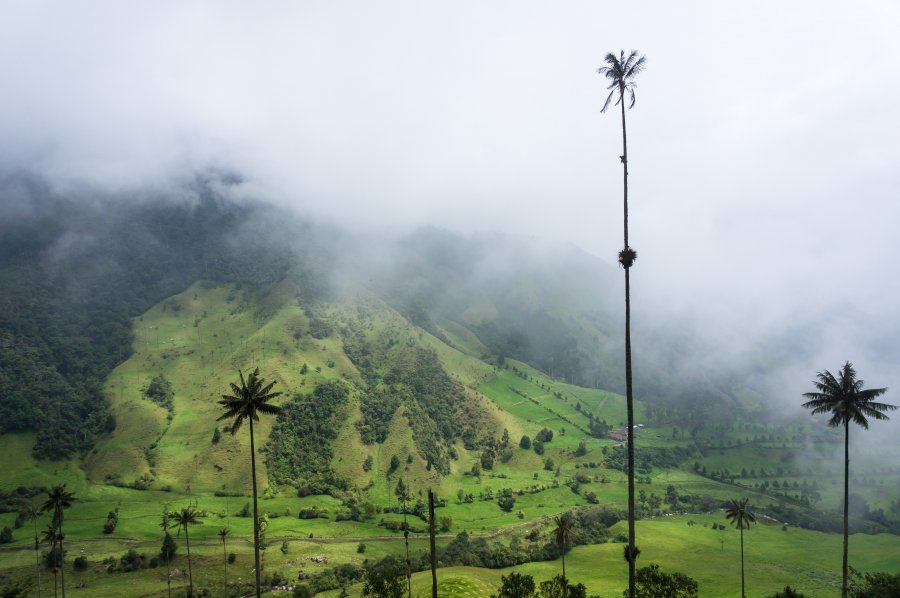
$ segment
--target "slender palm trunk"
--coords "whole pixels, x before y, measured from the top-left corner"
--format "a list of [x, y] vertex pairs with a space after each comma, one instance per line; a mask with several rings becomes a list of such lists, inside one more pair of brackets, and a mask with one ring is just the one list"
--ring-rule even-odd
[[436, 552], [435, 527], [434, 493], [430, 488], [428, 492], [429, 502], [429, 530], [430, 552], [430, 559], [432, 578], [432, 598], [438, 598], [438, 585], [436, 571], [437, 567]]
[[408, 598], [412, 598], [411, 589], [411, 562], [409, 556], [409, 545], [408, 541], [409, 533], [409, 528], [407, 523], [406, 502], [405, 497], [402, 502], [403, 507], [404, 525], [404, 537], [406, 557], [406, 565], [408, 588]]
[[568, 587], [567, 580], [565, 570], [565, 546], [562, 553], [562, 572], [563, 594], [563, 598], [567, 598], [567, 585]]
[[60, 577], [62, 598], [65, 598], [66, 594], [65, 589], [65, 568], [64, 547], [63, 542], [64, 536], [62, 528], [62, 513], [58, 512], [59, 532], [59, 561]]
[[741, 524], [740, 529], [741, 557], [741, 572], [742, 590], [741, 594], [742, 598], [746, 598], [745, 587], [744, 557], [743, 531], [743, 527]]
[[41, 585], [40, 562], [39, 539], [37, 525], [37, 516], [35, 515], [32, 519], [34, 523], [35, 539], [36, 568], [37, 580], [38, 598], [41, 598]]
[[224, 575], [224, 583], [227, 588], [227, 554], [226, 545], [224, 537], [222, 542], [223, 546], [223, 553]]
[[192, 569], [188, 529], [188, 525], [185, 523], [184, 530], [185, 528], [187, 557], [189, 574], [189, 585], [188, 598], [193, 597]]
[[842, 571], [842, 598], [847, 598], [848, 592], [848, 524], [849, 506], [848, 502], [849, 494], [849, 420], [845, 419], [844, 423], [845, 433], [845, 452], [844, 475], [844, 500], [843, 523], [843, 548]]
[[58, 577], [57, 573], [58, 571], [58, 567], [54, 567], [54, 598], [58, 598]]
[[261, 582], [260, 578], [261, 574], [260, 555], [259, 526], [257, 495], [256, 466], [255, 465], [255, 443], [253, 427], [253, 418], [249, 417], [249, 421], [251, 452], [252, 489], [253, 499], [253, 519], [254, 541], [255, 577], [256, 594], [257, 598], [261, 598]]
[[[635, 598], [635, 562], [636, 558], [635, 541], [634, 471], [634, 422], [632, 374], [631, 326], [630, 291], [630, 263], [623, 264], [625, 271], [625, 346], [627, 427], [628, 510], [629, 598]], [[629, 251], [628, 218], [628, 170], [627, 137], [625, 119], [625, 104], [624, 87], [620, 87], [620, 97], [622, 121], [623, 151], [622, 159], [623, 169], [624, 215], [624, 249]]]
[[[169, 549], [164, 543], [165, 552], [166, 556], [167, 574], [167, 588], [168, 598], [171, 598], [171, 567]], [[166, 536], [168, 536], [168, 532], [166, 530]]]

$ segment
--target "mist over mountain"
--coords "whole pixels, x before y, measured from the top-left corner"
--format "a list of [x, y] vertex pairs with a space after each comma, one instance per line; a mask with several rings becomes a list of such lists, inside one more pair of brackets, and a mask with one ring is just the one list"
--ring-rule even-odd
[[[441, 338], [438, 323], [450, 320], [466, 326], [485, 344], [485, 360], [516, 358], [568, 383], [620, 392], [624, 389], [620, 304], [622, 285], [615, 268], [574, 246], [499, 233], [463, 235], [434, 226], [396, 236], [363, 234], [316, 222], [260, 202], [232, 198], [242, 179], [232, 174], [205, 171], [173, 193], [142, 190], [120, 194], [84, 189], [62, 196], [38, 177], [21, 173], [3, 178], [0, 227], [0, 300], [2, 431], [38, 430], [35, 456], [60, 458], [91, 448], [97, 437], [115, 428], [101, 389], [103, 378], [131, 352], [130, 320], [154, 304], [200, 280], [240, 284], [260, 294], [283, 280], [291, 280], [307, 300], [337, 297], [362, 289], [376, 293], [412, 322]], [[692, 428], [725, 425], [738, 411], [766, 421], [790, 415], [794, 409], [772, 410], [781, 401], [796, 399], [773, 384], [789, 375], [811, 377], [810, 360], [818, 354], [827, 334], [803, 320], [776, 335], [739, 338], [710, 336], [694, 318], [639, 302], [635, 327], [636, 391], [652, 419]], [[878, 335], [866, 351], [891, 350], [890, 340]]]

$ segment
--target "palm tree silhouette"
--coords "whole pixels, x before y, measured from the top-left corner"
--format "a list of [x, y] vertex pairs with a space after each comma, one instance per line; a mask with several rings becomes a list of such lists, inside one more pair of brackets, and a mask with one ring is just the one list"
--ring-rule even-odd
[[804, 393], [804, 397], [810, 400], [802, 405], [811, 410], [813, 415], [823, 413], [831, 413], [828, 425], [832, 427], [843, 426], [845, 435], [844, 450], [843, 545], [842, 580], [842, 597], [846, 598], [848, 593], [848, 522], [849, 474], [849, 422], [853, 422], [868, 430], [868, 418], [879, 420], [889, 419], [884, 413], [898, 408], [894, 405], [874, 402], [874, 399], [886, 393], [887, 388], [863, 389], [864, 380], [859, 379], [851, 363], [847, 361], [839, 372], [837, 378], [827, 370], [817, 373], [817, 380], [812, 382], [819, 392]]
[[54, 486], [48, 493], [48, 498], [40, 507], [41, 512], [53, 511], [53, 518], [51, 526], [56, 532], [56, 541], [59, 554], [58, 565], [60, 572], [62, 593], [62, 597], [65, 598], [65, 583], [64, 550], [63, 542], [64, 538], [63, 527], [63, 511], [71, 506], [75, 499], [73, 493], [66, 491], [66, 484]]
[[39, 547], [40, 543], [37, 524], [37, 520], [41, 513], [37, 505], [33, 504], [29, 504], [25, 509], [24, 514], [27, 520], [32, 520], [34, 527], [34, 547], [36, 559], [37, 590], [38, 598], [40, 598], [42, 590], [41, 586], [40, 563]]
[[168, 597], [171, 598], [171, 568], [170, 561], [172, 552], [169, 545], [170, 537], [169, 531], [170, 527], [170, 518], [167, 503], [164, 509], [160, 526], [164, 531], [164, 538], [162, 550], [166, 558], [167, 574], [167, 589]]
[[563, 588], [562, 595], [566, 598], [567, 594], [568, 584], [565, 569], [565, 556], [567, 549], [573, 538], [575, 533], [574, 527], [576, 522], [570, 511], [554, 517], [555, 527], [553, 531], [555, 544], [560, 552], [562, 559], [562, 584]]
[[232, 395], [222, 395], [222, 399], [217, 402], [225, 408], [225, 413], [216, 420], [233, 419], [231, 430], [232, 435], [236, 434], [244, 419], [249, 421], [253, 504], [253, 518], [256, 594], [257, 598], [261, 597], [260, 567], [259, 526], [255, 456], [255, 444], [253, 422], [259, 420], [259, 413], [275, 415], [281, 412], [279, 407], [268, 403], [268, 401], [281, 395], [281, 392], [270, 392], [277, 381], [264, 385], [265, 381], [259, 377], [259, 368], [256, 368], [245, 381], [243, 374], [239, 369], [240, 385], [231, 382]]
[[227, 527], [223, 527], [218, 531], [218, 535], [223, 547], [224, 578], [224, 583], [227, 588], [227, 561], [226, 538], [230, 533], [230, 529]]
[[178, 537], [183, 529], [185, 533], [187, 556], [189, 575], [189, 586], [188, 597], [193, 596], [192, 569], [189, 539], [188, 529], [190, 525], [199, 525], [203, 523], [199, 518], [199, 513], [192, 504], [170, 514], [171, 523], [169, 528], [178, 528]]
[[50, 545], [50, 558], [52, 559], [54, 578], [54, 597], [58, 597], [58, 575], [60, 568], [60, 563], [61, 559], [59, 550], [60, 536], [59, 530], [55, 526], [51, 524], [44, 533], [42, 541]]
[[646, 58], [633, 51], [626, 57], [623, 50], [618, 58], [614, 53], [607, 53], [604, 61], [608, 66], [599, 68], [598, 72], [610, 81], [608, 88], [610, 92], [601, 111], [606, 111], [617, 91], [619, 95], [615, 105], [621, 105], [621, 116], [623, 152], [620, 158], [623, 168], [624, 214], [624, 248], [619, 252], [618, 259], [625, 271], [625, 344], [627, 427], [628, 529], [628, 550], [626, 557], [629, 564], [629, 597], [634, 598], [635, 592], [635, 563], [638, 552], [635, 545], [634, 468], [634, 422], [632, 376], [631, 322], [630, 287], [630, 269], [637, 257], [637, 253], [629, 244], [628, 219], [628, 161], [625, 113], [625, 98], [626, 92], [630, 94], [630, 108], [635, 104], [635, 78], [645, 68]]
[[726, 518], [739, 528], [740, 532], [741, 554], [741, 560], [742, 598], [746, 597], [745, 590], [744, 563], [743, 536], [743, 531], [745, 527], [749, 529], [751, 523], [756, 523], [756, 516], [748, 510], [748, 499], [744, 498], [740, 500], [732, 500], [731, 505], [726, 511]]

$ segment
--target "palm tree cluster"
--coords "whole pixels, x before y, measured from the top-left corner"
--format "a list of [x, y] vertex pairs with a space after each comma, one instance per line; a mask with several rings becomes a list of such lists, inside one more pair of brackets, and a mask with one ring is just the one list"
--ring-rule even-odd
[[63, 529], [64, 510], [70, 508], [75, 499], [74, 494], [66, 490], [66, 484], [54, 486], [48, 493], [47, 500], [39, 507], [42, 513], [52, 512], [53, 516], [50, 524], [44, 535], [44, 541], [50, 545], [50, 555], [54, 569], [54, 584], [56, 587], [56, 576], [59, 572], [62, 594], [62, 598], [66, 596], [64, 559], [65, 551], [63, 542], [65, 537]]

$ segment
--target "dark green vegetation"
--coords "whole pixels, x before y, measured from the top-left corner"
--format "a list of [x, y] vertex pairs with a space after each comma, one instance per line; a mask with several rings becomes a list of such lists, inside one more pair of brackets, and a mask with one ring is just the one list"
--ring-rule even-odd
[[[627, 452], [621, 441], [627, 419], [622, 368], [618, 320], [604, 300], [620, 293], [608, 267], [576, 252], [537, 252], [523, 242], [499, 238], [462, 238], [432, 230], [377, 247], [396, 267], [382, 269], [353, 238], [279, 216], [266, 207], [230, 204], [199, 182], [196, 202], [136, 207], [102, 201], [93, 207], [52, 198], [36, 201], [32, 215], [46, 202], [85, 214], [74, 221], [107, 250], [93, 267], [148, 268], [143, 260], [159, 259], [147, 287], [123, 288], [138, 272], [104, 279], [107, 293], [142, 297], [126, 309], [94, 310], [92, 318], [113, 320], [126, 329], [126, 347], [108, 363], [103, 347], [80, 355], [96, 367], [101, 410], [117, 424], [108, 434], [80, 428], [71, 452], [40, 460], [41, 421], [0, 435], [0, 448], [7, 457], [0, 479], [0, 529], [10, 528], [12, 539], [0, 549], [0, 587], [41, 582], [46, 595], [56, 572], [72, 596], [166, 595], [208, 589], [214, 596], [252, 592], [255, 568], [263, 585], [297, 583], [306, 590], [359, 595], [371, 566], [393, 556], [405, 571], [404, 531], [408, 531], [413, 591], [430, 593], [426, 492], [436, 491], [438, 583], [441, 595], [490, 595], [514, 572], [533, 576], [536, 591], [555, 592], [620, 595], [627, 575], [622, 546], [627, 543]], [[737, 496], [749, 496], [762, 519], [747, 546], [747, 587], [770, 594], [789, 584], [814, 597], [837, 588], [839, 537], [797, 528], [840, 532], [840, 492], [830, 458], [843, 439], [811, 421], [777, 422], [759, 400], [758, 372], [722, 371], [698, 381], [677, 357], [695, 346], [647, 322], [646, 377], [635, 372], [635, 526], [642, 540], [637, 572], [655, 562], [663, 574], [683, 573], [698, 581], [703, 595], [735, 595], [740, 533], [723, 525], [721, 509]], [[851, 479], [850, 530], [874, 535], [853, 535], [852, 564], [869, 573], [897, 571], [897, 538], [883, 533], [900, 531], [899, 468], [861, 459]], [[251, 451], [247, 422], [237, 432], [216, 401], [238, 376], [256, 369], [285, 393], [268, 401], [281, 412], [253, 421], [256, 451]], [[52, 486], [65, 483], [78, 497], [65, 518], [65, 543], [60, 550], [53, 531], [35, 552], [31, 528], [53, 524], [50, 512], [25, 525], [28, 506]], [[3, 269], [45, 263], [74, 232], [57, 222], [58, 234], [44, 237], [40, 250], [4, 253]], [[107, 227], [120, 222], [133, 233], [141, 222], [154, 224], [135, 237], [146, 240], [146, 253], [132, 259], [113, 242], [119, 233]], [[40, 392], [41, 379], [23, 375], [14, 381], [24, 386], [0, 401], [17, 409], [23, 393]], [[191, 506], [200, 525], [169, 532], [173, 514]], [[822, 458], [807, 463], [796, 456], [810, 442]], [[572, 525], [569, 539], [556, 536], [565, 513]], [[260, 567], [255, 567], [254, 520], [259, 522]], [[206, 217], [221, 227], [181, 228]], [[256, 458], [258, 494], [252, 489], [250, 455]], [[162, 531], [158, 513], [170, 512]], [[93, 329], [75, 321], [81, 334]]]
[[[247, 225], [248, 209], [225, 205], [211, 192], [209, 180], [198, 179], [193, 186], [196, 201], [175, 206], [170, 201], [122, 204], [115, 198], [95, 198], [72, 201], [58, 197], [41, 182], [20, 174], [0, 180], [2, 212], [0, 221], [0, 432], [33, 431], [38, 435], [32, 451], [37, 458], [65, 459], [90, 449], [98, 437], [116, 428], [102, 386], [110, 371], [130, 355], [133, 338], [130, 319], [200, 279], [265, 286], [283, 278], [288, 270], [287, 253]], [[239, 242], [243, 235], [252, 236], [252, 244]], [[226, 177], [221, 183], [237, 182]]]

